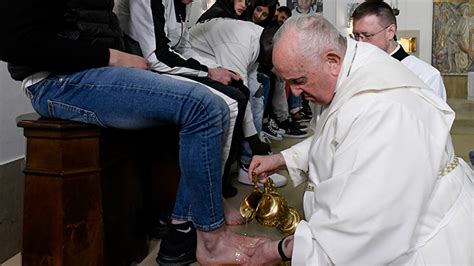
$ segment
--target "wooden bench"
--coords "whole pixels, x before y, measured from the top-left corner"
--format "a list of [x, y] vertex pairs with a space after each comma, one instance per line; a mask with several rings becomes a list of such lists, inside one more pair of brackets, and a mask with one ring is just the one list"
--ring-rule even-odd
[[36, 113], [17, 117], [17, 125], [23, 128], [27, 143], [25, 174], [24, 222], [23, 228], [22, 266], [37, 265], [129, 265], [134, 261], [140, 262], [148, 253], [146, 229], [150, 226], [151, 217], [159, 212], [170, 213], [173, 205], [179, 176], [178, 155], [178, 128], [170, 125], [152, 129], [132, 131], [102, 128], [77, 122], [40, 118]]

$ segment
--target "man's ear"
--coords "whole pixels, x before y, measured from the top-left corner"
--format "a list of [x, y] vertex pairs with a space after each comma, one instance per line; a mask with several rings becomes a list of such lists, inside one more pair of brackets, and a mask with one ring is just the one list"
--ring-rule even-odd
[[391, 24], [387, 29], [387, 33], [389, 34], [389, 39], [392, 40], [393, 40], [396, 34], [396, 31], [397, 29], [395, 24]]
[[342, 59], [340, 56], [340, 55], [333, 51], [330, 51], [326, 53], [324, 57], [327, 65], [329, 69], [331, 74], [337, 77], [339, 74], [342, 63]]

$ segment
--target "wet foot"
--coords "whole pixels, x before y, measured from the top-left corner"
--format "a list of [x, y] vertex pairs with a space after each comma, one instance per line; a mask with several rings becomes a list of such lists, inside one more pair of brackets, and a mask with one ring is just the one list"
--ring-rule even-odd
[[270, 241], [267, 239], [240, 235], [231, 231], [225, 225], [216, 230], [208, 232], [198, 231], [197, 235], [198, 239], [196, 254], [198, 262], [202, 265], [211, 265], [234, 264], [243, 264], [248, 262], [251, 256], [253, 256], [255, 252], [255, 247], [265, 241]]

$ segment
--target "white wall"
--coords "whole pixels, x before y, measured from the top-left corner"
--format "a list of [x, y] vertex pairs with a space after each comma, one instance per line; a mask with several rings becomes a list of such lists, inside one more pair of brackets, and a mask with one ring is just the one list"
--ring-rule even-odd
[[24, 156], [26, 142], [21, 129], [16, 126], [16, 117], [21, 114], [33, 112], [33, 110], [29, 101], [21, 89], [21, 83], [12, 80], [8, 72], [6, 63], [0, 61], [0, 166], [11, 161], [15, 160]]
[[[398, 30], [418, 30], [420, 33], [420, 37], [417, 44], [419, 53], [419, 58], [431, 64], [432, 38], [432, 26], [433, 4], [433, 0], [385, 0], [388, 4], [397, 3], [400, 13], [397, 17]], [[347, 28], [347, 5], [351, 3], [361, 3], [365, 0], [323, 0], [323, 13], [324, 17], [334, 24], [338, 29], [342, 33], [346, 36], [351, 32], [351, 28]], [[191, 9], [191, 15], [189, 21], [189, 26], [193, 25], [203, 11], [204, 12], [203, 8], [205, 0], [194, 0]], [[282, 5], [286, 5], [286, 0], [279, 0]]]
[[419, 50], [419, 58], [431, 64], [432, 42], [432, 32], [433, 0], [398, 0], [400, 13], [397, 17], [398, 30], [420, 30], [420, 39], [418, 40]]

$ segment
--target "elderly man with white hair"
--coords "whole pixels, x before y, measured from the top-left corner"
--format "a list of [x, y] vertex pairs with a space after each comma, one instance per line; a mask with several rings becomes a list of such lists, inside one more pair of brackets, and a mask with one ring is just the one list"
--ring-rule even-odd
[[286, 167], [295, 185], [307, 181], [303, 200], [305, 219], [299, 223], [293, 236], [259, 245], [250, 264], [269, 264], [291, 259], [294, 265], [384, 265], [393, 264], [416, 265], [474, 265], [473, 250], [474, 227], [473, 212], [474, 179], [472, 169], [460, 158], [456, 157], [449, 132], [454, 119], [454, 113], [448, 105], [434, 93], [412, 72], [386, 53], [372, 45], [343, 38], [329, 22], [319, 15], [302, 15], [286, 21], [275, 37], [273, 55], [274, 70], [291, 84], [291, 89], [295, 95], [303, 94], [306, 99], [321, 105], [321, 110], [313, 127], [314, 135], [279, 154], [268, 156], [254, 156], [248, 173], [255, 172], [263, 183], [270, 173]]

